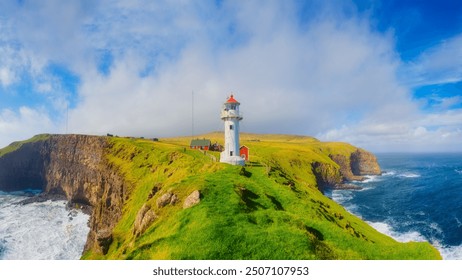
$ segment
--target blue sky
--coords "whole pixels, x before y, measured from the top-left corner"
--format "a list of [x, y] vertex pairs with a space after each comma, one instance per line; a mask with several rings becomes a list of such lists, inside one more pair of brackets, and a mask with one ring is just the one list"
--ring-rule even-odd
[[41, 133], [59, 133], [112, 134], [152, 137], [187, 135], [191, 134], [191, 92], [195, 97], [195, 131], [199, 134], [223, 129], [218, 113], [227, 96], [232, 92], [240, 102], [244, 117], [242, 129], [248, 132], [310, 135], [326, 141], [345, 141], [376, 152], [391, 151], [462, 151], [462, 3], [458, 1], [146, 1], [105, 0], [101, 1], [5, 1], [0, 2], [0, 146]]

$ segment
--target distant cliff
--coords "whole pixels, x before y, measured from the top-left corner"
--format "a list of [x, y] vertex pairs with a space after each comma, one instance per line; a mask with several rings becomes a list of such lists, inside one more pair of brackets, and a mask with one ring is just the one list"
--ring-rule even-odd
[[[316, 188], [345, 187], [352, 180], [361, 180], [363, 175], [381, 173], [376, 158], [371, 153], [344, 143], [323, 143], [313, 138], [285, 136], [243, 135], [243, 142], [250, 147], [252, 162], [243, 169], [212, 161], [213, 151], [206, 155], [186, 148], [188, 140], [182, 138], [164, 142], [80, 135], [47, 135], [0, 150], [0, 190], [11, 191], [30, 188], [41, 189], [47, 194], [63, 194], [72, 205], [91, 205], [90, 230], [84, 252], [84, 258], [135, 259], [163, 258], [168, 259], [312, 259], [429, 258], [438, 258], [438, 253], [427, 244], [401, 244], [380, 234], [333, 202], [322, 195]], [[349, 240], [351, 247], [344, 248], [344, 240]], [[286, 244], [281, 238], [292, 241]]]
[[381, 171], [376, 158], [372, 153], [358, 148], [355, 151], [348, 155], [331, 153], [329, 156], [338, 166], [332, 165], [332, 163], [314, 162], [312, 164], [313, 172], [317, 179], [318, 187], [322, 190], [326, 188], [350, 188], [355, 186], [348, 183], [352, 181], [360, 181], [364, 179], [363, 175], [381, 175]]
[[111, 231], [115, 223], [120, 217], [125, 196], [125, 187], [127, 183], [118, 174], [105, 160], [105, 151], [109, 145], [105, 137], [78, 135], [50, 135], [44, 140], [25, 143], [15, 150], [0, 157], [0, 190], [9, 191], [14, 191], [32, 188], [42, 190], [46, 193], [64, 194], [71, 203], [92, 206], [93, 210], [91, 216], [90, 231], [85, 249], [93, 248], [98, 249], [99, 246], [95, 246], [99, 233], [104, 234]]

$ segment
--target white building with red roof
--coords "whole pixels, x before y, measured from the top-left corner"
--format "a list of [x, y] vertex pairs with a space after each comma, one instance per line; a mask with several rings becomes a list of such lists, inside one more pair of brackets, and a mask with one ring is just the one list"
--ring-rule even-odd
[[236, 100], [232, 94], [228, 99], [223, 105], [221, 113], [221, 118], [224, 122], [224, 128], [225, 140], [224, 151], [220, 155], [220, 162], [228, 163], [234, 165], [245, 165], [245, 161], [240, 155], [239, 132], [239, 123], [243, 118], [239, 111], [239, 107], [240, 103]]

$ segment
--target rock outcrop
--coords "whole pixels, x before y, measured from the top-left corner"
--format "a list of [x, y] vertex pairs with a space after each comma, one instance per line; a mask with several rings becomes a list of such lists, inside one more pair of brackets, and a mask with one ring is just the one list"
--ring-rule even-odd
[[354, 153], [351, 154], [350, 159], [350, 164], [353, 174], [362, 176], [363, 175], [380, 175], [381, 171], [376, 158], [373, 154], [367, 151], [361, 149], [357, 149]]
[[104, 154], [109, 145], [106, 137], [79, 135], [52, 135], [46, 140], [23, 144], [19, 149], [0, 157], [0, 190], [9, 191], [16, 191], [31, 188], [43, 190], [45, 194], [57, 194], [64, 195], [70, 203], [77, 203], [81, 205], [88, 205], [92, 207], [90, 222], [90, 230], [85, 247], [85, 251], [91, 248], [104, 253], [107, 249], [112, 238], [108, 238], [115, 224], [120, 218], [124, 200], [127, 194], [125, 182], [105, 159]]
[[183, 209], [186, 209], [191, 207], [199, 203], [200, 201], [200, 192], [197, 190], [195, 190], [186, 198], [183, 205]]
[[151, 207], [145, 204], [144, 204], [137, 214], [135, 221], [134, 227], [134, 231], [133, 231], [135, 236], [139, 236], [141, 234], [157, 219], [157, 215], [155, 214], [154, 210], [150, 208]]
[[312, 171], [315, 176], [320, 189], [329, 188], [355, 188], [355, 186], [347, 183], [353, 181], [359, 181], [364, 180], [364, 175], [381, 175], [381, 171], [376, 158], [373, 154], [362, 149], [357, 149], [348, 157], [342, 154], [330, 154], [329, 156], [338, 166], [338, 168], [329, 163], [317, 162], [312, 162]]
[[168, 192], [166, 193], [157, 199], [156, 203], [158, 208], [162, 208], [169, 204], [172, 205], [177, 204], [175, 203], [179, 200], [178, 199], [177, 195], [171, 192]]

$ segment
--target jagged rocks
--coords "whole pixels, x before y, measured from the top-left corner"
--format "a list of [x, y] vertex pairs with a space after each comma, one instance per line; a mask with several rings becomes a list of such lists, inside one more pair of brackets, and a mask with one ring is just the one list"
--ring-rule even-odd
[[351, 169], [354, 175], [380, 175], [381, 171], [376, 158], [372, 153], [366, 151], [361, 149], [357, 149], [354, 153], [351, 154], [350, 159]]
[[331, 164], [320, 162], [313, 162], [311, 165], [313, 174], [315, 175], [316, 179], [318, 185], [321, 189], [327, 187], [335, 187], [343, 183], [343, 179], [342, 175], [338, 169], [334, 166]]
[[110, 230], [106, 229], [105, 230], [101, 230], [97, 232], [96, 237], [96, 239], [101, 251], [104, 255], [107, 254], [108, 251], [111, 244], [113, 240], [112, 233]]
[[340, 172], [343, 177], [343, 179], [349, 181], [356, 180], [360, 180], [361, 178], [362, 177], [355, 176], [352, 171], [351, 168], [349, 158], [348, 159], [345, 155], [335, 154], [330, 154], [329, 156], [334, 162], [338, 164], [340, 168]]
[[183, 205], [183, 209], [186, 209], [191, 207], [199, 203], [200, 201], [200, 192], [197, 190], [195, 190], [186, 198]]
[[349, 157], [341, 154], [330, 154], [329, 156], [339, 167], [338, 169], [331, 164], [319, 162], [312, 162], [312, 169], [313, 173], [316, 177], [317, 183], [321, 190], [326, 187], [341, 189], [356, 189], [360, 187], [346, 183], [350, 181], [359, 181], [364, 180], [364, 175], [380, 175], [381, 171], [376, 158], [373, 154], [362, 149], [356, 149]]
[[158, 217], [152, 209], [147, 205], [145, 203], [138, 213], [136, 219], [135, 218], [134, 231], [134, 235], [137, 236], [141, 235], [157, 218]]
[[178, 199], [177, 195], [171, 192], [167, 192], [159, 198], [158, 198], [156, 202], [158, 208], [162, 208], [169, 204], [172, 205], [174, 205], [178, 200]]

